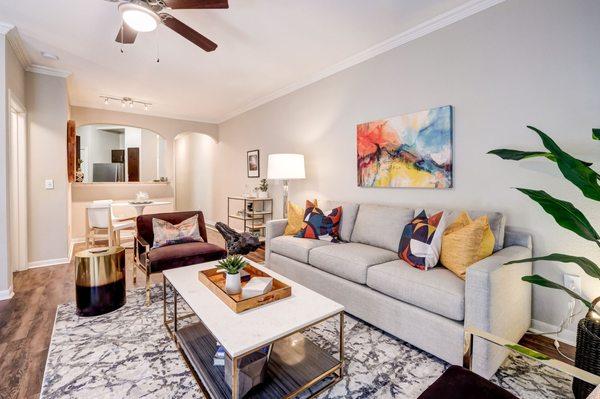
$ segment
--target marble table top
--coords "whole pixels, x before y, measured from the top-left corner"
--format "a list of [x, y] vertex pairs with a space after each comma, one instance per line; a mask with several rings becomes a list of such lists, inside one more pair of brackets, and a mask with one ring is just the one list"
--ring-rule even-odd
[[163, 271], [164, 275], [211, 333], [225, 349], [230, 356], [235, 357], [260, 348], [272, 342], [343, 311], [343, 306], [267, 268], [252, 261], [248, 261], [252, 266], [267, 273], [292, 287], [292, 293], [290, 297], [237, 314], [232, 310], [198, 280], [198, 271], [214, 268], [217, 261], [200, 264]]

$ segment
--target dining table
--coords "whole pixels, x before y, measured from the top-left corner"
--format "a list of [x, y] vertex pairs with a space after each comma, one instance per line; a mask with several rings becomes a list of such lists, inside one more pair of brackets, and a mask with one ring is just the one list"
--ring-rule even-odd
[[129, 201], [114, 202], [110, 205], [113, 207], [133, 207], [135, 210], [138, 217], [143, 214], [145, 208], [149, 206], [154, 206], [169, 205], [173, 203], [170, 201], [152, 201], [154, 200], [142, 201], [131, 200]]

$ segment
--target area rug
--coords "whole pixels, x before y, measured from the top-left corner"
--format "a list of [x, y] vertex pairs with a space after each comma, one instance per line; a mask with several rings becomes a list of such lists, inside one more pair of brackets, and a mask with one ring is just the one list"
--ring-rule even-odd
[[[70, 303], [58, 306], [54, 329], [44, 376], [41, 398], [204, 398], [163, 326], [162, 287], [155, 286], [152, 290], [152, 306], [144, 306], [144, 289], [127, 291], [127, 305], [118, 310], [101, 316], [83, 318], [75, 315], [75, 304]], [[416, 398], [444, 372], [449, 364], [348, 315], [345, 323], [346, 345], [346, 376], [330, 390], [323, 393], [319, 398]], [[537, 365], [525, 358], [511, 355], [493, 378], [494, 382], [524, 399], [547, 399], [572, 397], [569, 378], [544, 366]], [[315, 326], [303, 334], [334, 353], [337, 334], [336, 321]]]

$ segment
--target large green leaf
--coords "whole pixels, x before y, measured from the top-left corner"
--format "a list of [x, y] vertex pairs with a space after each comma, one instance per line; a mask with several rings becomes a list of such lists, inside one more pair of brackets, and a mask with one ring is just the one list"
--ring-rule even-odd
[[596, 128], [592, 129], [592, 138], [595, 140], [600, 140], [600, 128]]
[[544, 361], [549, 360], [551, 358], [541, 353], [526, 347], [516, 344], [506, 344], [505, 347], [516, 351], [520, 353], [535, 359]]
[[572, 231], [582, 237], [588, 240], [597, 242], [600, 237], [588, 220], [572, 203], [554, 198], [542, 190], [534, 190], [522, 188], [516, 188], [520, 191], [528, 196], [535, 201], [549, 214], [554, 217], [557, 223], [564, 228]]
[[522, 280], [530, 283], [549, 288], [563, 290], [572, 297], [579, 300], [586, 305], [587, 308], [593, 310], [593, 307], [591, 303], [576, 293], [565, 287], [559, 284], [553, 282], [542, 277], [538, 275], [534, 275], [530, 276], [526, 276], [522, 277]]
[[556, 253], [554, 253], [549, 255], [540, 257], [535, 257], [511, 261], [504, 264], [506, 265], [518, 263], [528, 262], [544, 260], [549, 261], [554, 261], [566, 263], [575, 263], [580, 266], [585, 273], [592, 277], [600, 279], [600, 267], [590, 260], [584, 257], [580, 257]]
[[[556, 159], [553, 154], [549, 152], [537, 151], [524, 151], [508, 149], [496, 149], [488, 152], [488, 154], [496, 155], [503, 159], [508, 160], [513, 160], [517, 161], [519, 160], [540, 157], [544, 157], [556, 163]], [[584, 165], [588, 166], [592, 166], [593, 164], [585, 161], [581, 161]]]
[[563, 151], [548, 135], [536, 128], [531, 126], [526, 126], [530, 129], [536, 132], [540, 137], [545, 147], [555, 156], [557, 164], [562, 174], [571, 182], [580, 189], [585, 196], [595, 200], [600, 201], [600, 185], [598, 181], [600, 177], [595, 171], [581, 161], [573, 157], [569, 154]]
[[496, 149], [488, 152], [488, 154], [496, 155], [503, 159], [508, 160], [520, 160], [530, 158], [541, 157], [545, 157], [555, 162], [557, 162], [553, 154], [549, 152], [535, 151], [524, 151], [509, 149]]

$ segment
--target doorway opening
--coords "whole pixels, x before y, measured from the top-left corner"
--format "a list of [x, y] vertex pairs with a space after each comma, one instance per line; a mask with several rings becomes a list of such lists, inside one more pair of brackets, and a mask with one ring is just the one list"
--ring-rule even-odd
[[9, 267], [11, 273], [28, 269], [28, 257], [27, 234], [28, 223], [27, 210], [27, 145], [26, 110], [23, 104], [9, 91], [9, 96], [8, 164], [9, 196], [8, 200], [9, 220]]

